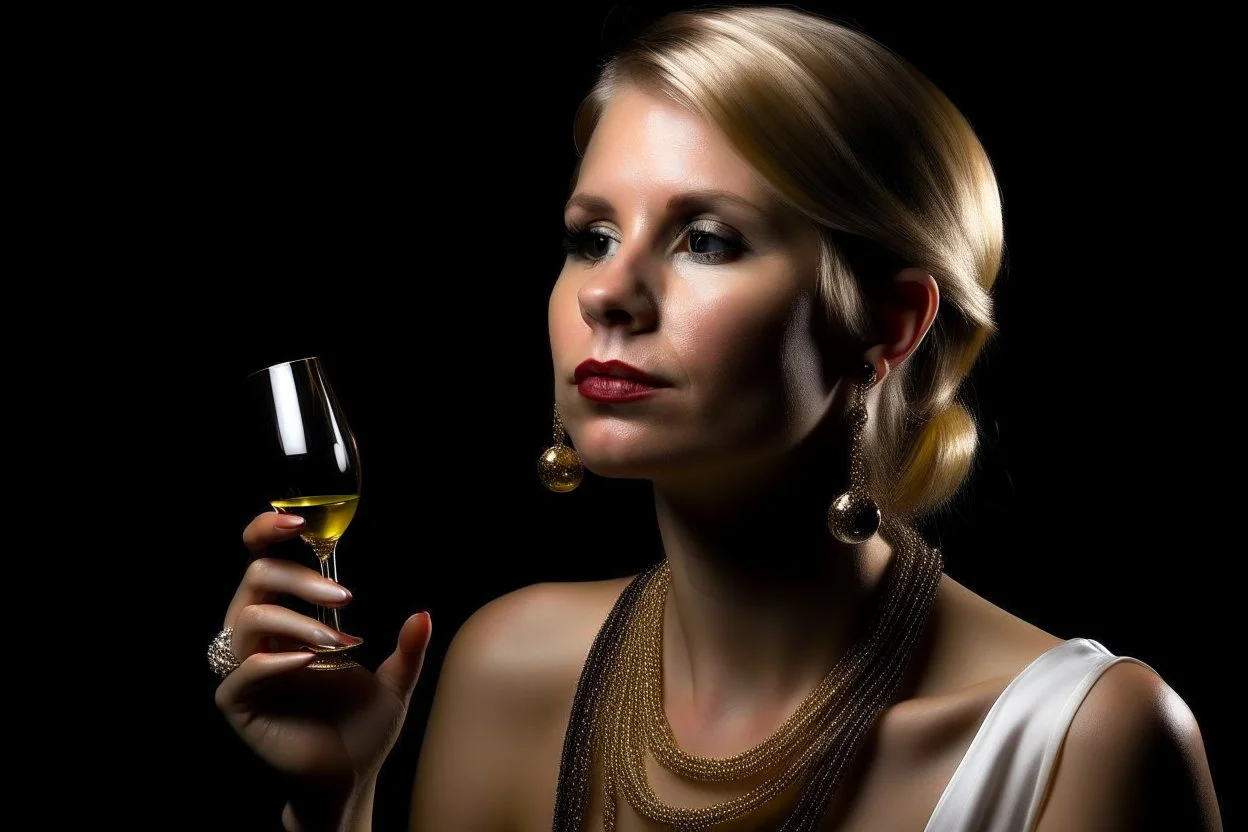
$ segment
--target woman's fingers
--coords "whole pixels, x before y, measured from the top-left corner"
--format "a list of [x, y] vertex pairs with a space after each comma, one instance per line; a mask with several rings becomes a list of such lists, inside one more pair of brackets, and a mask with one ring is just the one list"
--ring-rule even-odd
[[233, 627], [242, 610], [249, 606], [257, 604], [272, 604], [280, 594], [292, 595], [310, 603], [326, 607], [342, 607], [352, 598], [350, 592], [338, 584], [324, 577], [309, 567], [281, 558], [259, 558], [249, 565], [226, 614], [224, 627]]
[[248, 657], [218, 685], [215, 696], [217, 706], [227, 712], [234, 710], [237, 704], [248, 700], [249, 696], [259, 687], [285, 674], [291, 673], [305, 667], [317, 654], [306, 651], [276, 653], [258, 653]]
[[360, 639], [341, 633], [326, 625], [281, 605], [253, 604], [243, 608], [235, 619], [231, 641], [231, 650], [240, 661], [256, 653], [273, 652], [267, 639], [274, 638], [279, 645], [307, 645], [329, 649], [349, 647], [360, 643]]
[[428, 612], [422, 612], [409, 617], [400, 630], [396, 650], [378, 668], [375, 675], [378, 681], [406, 706], [410, 703], [410, 698], [421, 673], [425, 655], [431, 636], [431, 620]]
[[243, 542], [256, 556], [262, 555], [269, 547], [296, 537], [306, 521], [296, 515], [280, 513], [276, 512], [266, 512], [256, 516], [245, 528], [243, 534]]

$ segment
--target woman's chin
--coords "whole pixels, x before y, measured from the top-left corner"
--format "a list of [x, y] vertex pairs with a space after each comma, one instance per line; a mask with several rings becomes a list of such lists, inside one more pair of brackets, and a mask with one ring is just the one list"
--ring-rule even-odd
[[701, 469], [708, 461], [722, 458], [723, 452], [709, 447], [698, 437], [670, 426], [601, 424], [597, 423], [580, 423], [568, 427], [572, 447], [577, 452], [585, 469], [598, 476], [610, 478], [654, 480]]
[[652, 461], [648, 461], [634, 457], [624, 457], [616, 456], [606, 457], [587, 454], [577, 449], [583, 465], [587, 471], [600, 477], [624, 479], [651, 479], [655, 469]]
[[641, 479], [656, 481], [672, 478], [683, 479], [685, 475], [702, 470], [705, 459], [704, 455], [687, 449], [660, 448], [620, 447], [617, 452], [606, 452], [599, 446], [587, 447], [574, 445], [583, 465], [588, 472], [604, 478]]

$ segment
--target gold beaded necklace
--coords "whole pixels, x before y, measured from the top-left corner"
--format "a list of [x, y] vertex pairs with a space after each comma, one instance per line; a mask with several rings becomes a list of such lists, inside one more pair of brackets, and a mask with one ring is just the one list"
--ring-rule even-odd
[[[670, 565], [664, 560], [638, 576], [622, 593], [594, 643], [581, 676], [564, 745], [556, 803], [554, 832], [579, 832], [588, 802], [593, 750], [601, 755], [604, 791], [602, 824], [605, 832], [614, 831], [618, 800], [621, 795], [641, 817], [686, 832], [699, 832], [748, 815], [798, 783], [802, 791], [781, 832], [814, 832], [866, 731], [894, 695], [929, 613], [943, 567], [940, 551], [927, 545], [913, 528], [889, 522], [880, 530], [893, 545], [895, 553], [863, 637], [851, 646], [776, 732], [753, 748], [723, 759], [689, 755], [678, 747], [662, 707], [662, 621], [670, 579]], [[660, 801], [649, 785], [645, 767], [647, 751], [667, 770], [690, 781], [726, 783], [767, 775], [767, 779], [734, 798], [706, 807], [678, 807]]]

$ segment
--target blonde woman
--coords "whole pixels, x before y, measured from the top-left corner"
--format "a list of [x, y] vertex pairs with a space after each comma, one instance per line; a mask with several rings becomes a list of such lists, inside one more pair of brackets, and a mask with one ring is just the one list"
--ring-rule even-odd
[[[583, 473], [651, 480], [663, 551], [651, 569], [610, 581], [527, 586], [484, 605], [455, 635], [443, 665], [414, 784], [411, 828], [423, 832], [471, 830], [886, 830], [1050, 832], [1151, 828], [1220, 829], [1221, 823], [1199, 729], [1184, 701], [1143, 661], [1113, 653], [1092, 638], [1059, 638], [988, 602], [944, 574], [942, 556], [916, 532], [916, 521], [949, 499], [966, 478], [976, 450], [976, 423], [957, 395], [994, 327], [991, 289], [1003, 260], [1002, 208], [990, 161], [959, 110], [912, 66], [860, 32], [814, 15], [782, 7], [736, 7], [668, 14], [607, 63], [574, 121], [581, 158], [565, 210], [567, 260], [550, 296], [548, 322], [554, 371], [553, 438], [540, 470], [551, 490], [573, 489]], [[301, 565], [264, 556], [266, 548], [297, 533], [289, 516], [260, 514], [243, 535], [257, 557], [226, 613], [218, 704], [243, 738], [293, 784], [284, 818], [287, 830], [368, 830], [378, 771], [399, 733], [432, 629], [426, 614], [404, 624], [394, 653], [375, 671], [305, 671], [312, 654], [297, 648], [340, 636], [272, 601], [283, 592], [320, 604], [346, 604], [346, 591]]]

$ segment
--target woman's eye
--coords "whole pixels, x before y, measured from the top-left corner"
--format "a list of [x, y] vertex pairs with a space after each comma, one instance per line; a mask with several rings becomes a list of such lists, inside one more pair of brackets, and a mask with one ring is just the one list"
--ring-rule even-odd
[[[697, 261], [706, 264], [723, 263], [738, 257], [749, 248], [743, 239], [721, 230], [716, 226], [718, 234], [709, 230], [695, 228], [689, 229], [683, 235], [690, 255]], [[563, 248], [566, 255], [592, 263], [597, 263], [612, 255], [618, 248], [621, 242], [601, 228], [586, 228], [568, 225], [564, 230]]]
[[710, 233], [701, 231], [693, 231], [690, 235], [690, 252], [701, 254], [713, 254], [724, 253], [734, 250], [730, 241]]
[[598, 229], [584, 229], [573, 227], [565, 228], [563, 248], [566, 254], [592, 261], [601, 260], [613, 252], [613, 245], [618, 242]]
[[718, 233], [714, 233], [710, 230], [695, 228], [689, 230], [687, 235], [689, 251], [696, 261], [706, 264], [719, 264], [734, 260], [743, 254], [748, 248], [743, 238], [716, 226]]
[[593, 258], [600, 258], [605, 256], [609, 253], [612, 240], [605, 235], [598, 233], [590, 232], [586, 237], [584, 242], [586, 247], [584, 250]]

